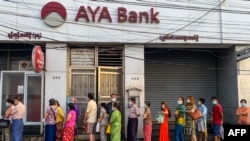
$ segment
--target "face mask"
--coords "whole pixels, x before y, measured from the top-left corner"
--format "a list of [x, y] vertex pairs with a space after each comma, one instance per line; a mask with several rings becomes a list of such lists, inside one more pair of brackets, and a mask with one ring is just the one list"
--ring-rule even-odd
[[200, 101], [198, 101], [198, 105], [202, 105]]
[[145, 103], [144, 107], [147, 108], [147, 105]]
[[7, 107], [9, 107], [9, 103], [6, 102], [5, 105]]
[[115, 102], [116, 100], [116, 98], [111, 98], [111, 102]]
[[163, 105], [160, 107], [163, 109], [166, 107]]
[[128, 107], [131, 107], [131, 103], [132, 104], [129, 100]]
[[188, 98], [187, 103], [190, 103], [190, 100]]
[[246, 105], [246, 103], [242, 102], [241, 105], [243, 107], [247, 106]]
[[179, 100], [177, 102], [178, 106], [179, 105], [183, 104], [183, 102]]
[[212, 101], [212, 104], [215, 105], [217, 104], [217, 101], [213, 100], [215, 101]]

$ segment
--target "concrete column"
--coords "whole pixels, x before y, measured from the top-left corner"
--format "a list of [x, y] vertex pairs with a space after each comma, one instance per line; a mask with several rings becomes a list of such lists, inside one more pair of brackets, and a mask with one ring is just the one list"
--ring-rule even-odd
[[[140, 111], [142, 116], [144, 112], [145, 88], [144, 79], [144, 46], [142, 45], [126, 45], [125, 48], [125, 94], [124, 98], [125, 108], [125, 128], [126, 138], [127, 136], [127, 125], [129, 109], [128, 106], [128, 93], [126, 90], [133, 88], [137, 88], [141, 90], [140, 95]], [[139, 117], [139, 122], [137, 138], [143, 138], [143, 121], [142, 117], [143, 116]]]
[[233, 48], [226, 49], [225, 52], [229, 54], [234, 54], [229, 56], [231, 57], [225, 58], [217, 58], [217, 67], [220, 68], [225, 68], [223, 69], [218, 69], [217, 72], [218, 96], [219, 101], [223, 108], [224, 118], [224, 123], [227, 124], [235, 124], [237, 120], [237, 118], [235, 112], [236, 109], [238, 105], [238, 93], [237, 70], [237, 65], [235, 55], [235, 47], [231, 47]]
[[45, 86], [45, 111], [49, 104], [48, 102], [50, 98], [54, 98], [58, 100], [60, 104], [64, 111], [65, 113], [66, 111], [66, 107], [67, 79], [67, 44], [53, 43], [47, 43], [46, 46], [46, 61]]

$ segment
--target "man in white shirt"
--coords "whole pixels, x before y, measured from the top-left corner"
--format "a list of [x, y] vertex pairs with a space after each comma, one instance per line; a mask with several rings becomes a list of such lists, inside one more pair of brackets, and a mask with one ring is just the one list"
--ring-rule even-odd
[[87, 133], [88, 133], [90, 137], [90, 141], [95, 141], [94, 132], [95, 123], [97, 122], [97, 105], [95, 101], [94, 100], [94, 95], [91, 93], [89, 93], [88, 96], [89, 101], [87, 106], [86, 115], [85, 113], [84, 123], [88, 122], [87, 123]]

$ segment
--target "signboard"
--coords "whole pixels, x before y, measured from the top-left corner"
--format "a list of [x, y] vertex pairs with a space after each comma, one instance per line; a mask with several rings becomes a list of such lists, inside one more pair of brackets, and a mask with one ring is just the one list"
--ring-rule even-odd
[[37, 46], [34, 47], [32, 53], [32, 67], [33, 65], [34, 70], [36, 73], [40, 73], [44, 67], [44, 54], [41, 47], [37, 45]]
[[250, 48], [246, 48], [237, 52], [236, 53], [236, 57], [237, 61], [239, 61], [250, 57]]
[[32, 71], [33, 69], [32, 62], [30, 61], [21, 61], [23, 60], [19, 61], [19, 70], [22, 71]]

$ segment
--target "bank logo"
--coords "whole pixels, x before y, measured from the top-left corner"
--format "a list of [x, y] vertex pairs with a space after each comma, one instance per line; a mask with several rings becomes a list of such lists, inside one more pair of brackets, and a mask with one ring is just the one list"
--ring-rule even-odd
[[61, 4], [57, 2], [50, 2], [45, 5], [44, 6], [41, 11], [41, 17], [47, 25], [51, 26], [52, 27], [57, 27], [61, 25], [65, 22], [67, 14], [67, 12], [64, 6]]

